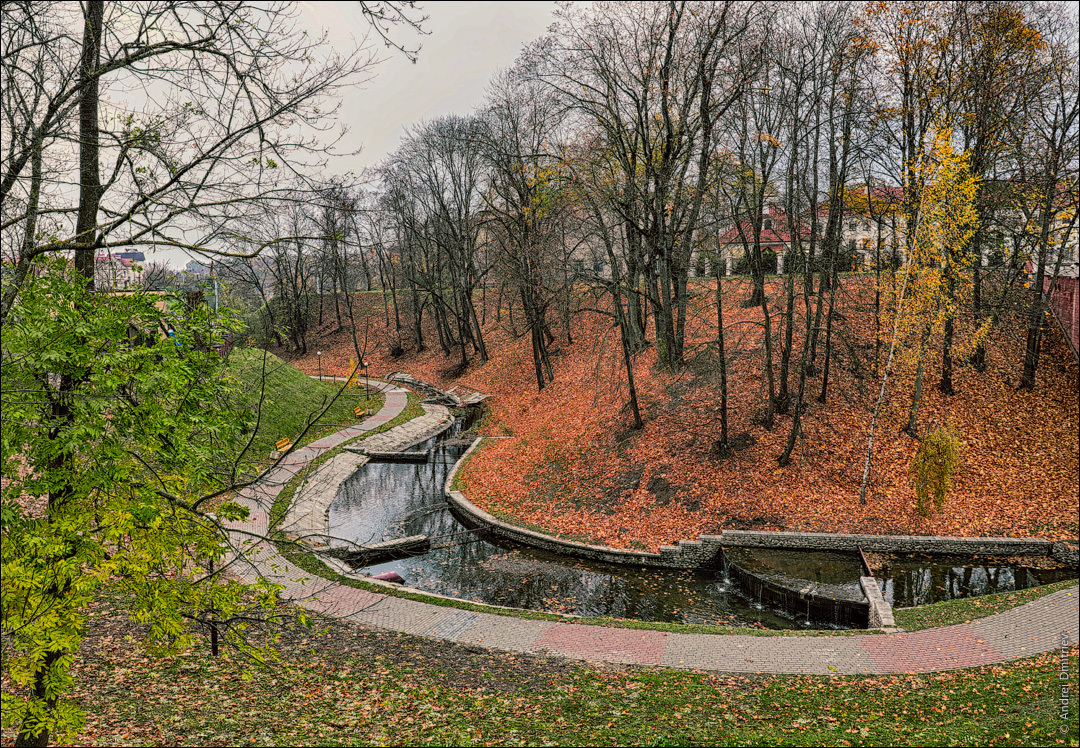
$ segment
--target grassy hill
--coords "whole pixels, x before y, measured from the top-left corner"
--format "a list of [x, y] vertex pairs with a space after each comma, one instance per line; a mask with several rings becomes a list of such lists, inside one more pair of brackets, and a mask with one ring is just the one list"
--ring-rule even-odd
[[[240, 406], [261, 415], [253, 449], [255, 459], [262, 459], [273, 449], [276, 442], [285, 437], [299, 443], [307, 443], [322, 435], [358, 421], [353, 410], [359, 406], [374, 412], [382, 406], [382, 394], [367, 396], [364, 391], [362, 378], [339, 394], [343, 383], [330, 380], [320, 381], [309, 376], [270, 353], [252, 348], [236, 348], [230, 355], [226, 374], [241, 382]], [[301, 440], [301, 434], [310, 423], [311, 427]]]

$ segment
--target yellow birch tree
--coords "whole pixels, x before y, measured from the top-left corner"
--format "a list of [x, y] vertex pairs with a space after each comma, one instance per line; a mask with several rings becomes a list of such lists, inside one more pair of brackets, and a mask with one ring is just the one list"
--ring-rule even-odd
[[[906, 227], [908, 253], [899, 272], [886, 281], [882, 294], [893, 302], [884, 329], [889, 330], [889, 352], [878, 397], [872, 414], [859, 503], [865, 503], [874, 433], [894, 361], [903, 371], [914, 372], [908, 421], [903, 430], [917, 438], [917, 417], [922, 394], [926, 358], [931, 341], [944, 330], [947, 321], [955, 319], [962, 299], [970, 293], [972, 256], [969, 245], [978, 223], [975, 201], [977, 181], [971, 172], [968, 153], [958, 154], [952, 146], [952, 129], [941, 128], [936, 132], [931, 149], [920, 157], [913, 170], [918, 180], [918, 206], [916, 222]], [[977, 331], [971, 343], [982, 333]]]

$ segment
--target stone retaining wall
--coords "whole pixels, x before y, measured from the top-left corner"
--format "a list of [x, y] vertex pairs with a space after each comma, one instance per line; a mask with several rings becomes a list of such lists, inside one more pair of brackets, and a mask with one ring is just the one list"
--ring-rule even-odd
[[860, 585], [869, 603], [869, 613], [867, 627], [873, 629], [882, 629], [891, 630], [896, 628], [892, 608], [882, 596], [879, 582], [873, 577], [860, 577]]
[[829, 622], [854, 628], [867, 628], [871, 619], [870, 604], [861, 589], [850, 589], [836, 585], [811, 581], [794, 577], [777, 570], [765, 567], [754, 559], [748, 550], [733, 548], [724, 554], [724, 567], [751, 596], [795, 615], [805, 615], [812, 620]]
[[715, 567], [723, 558], [722, 547], [766, 548], [841, 551], [856, 551], [860, 546], [864, 551], [950, 555], [1028, 556], [1049, 556], [1076, 561], [1076, 548], [1070, 549], [1063, 542], [1057, 552], [1050, 541], [1036, 538], [979, 538], [815, 533], [725, 530], [720, 534], [699, 536], [698, 540], [682, 540], [675, 546], [661, 545], [659, 553], [615, 549], [560, 539], [506, 523], [472, 504], [461, 492], [452, 490], [453, 481], [464, 462], [481, 443], [478, 439], [462, 456], [449, 472], [444, 491], [450, 504], [473, 525], [487, 527], [494, 535], [559, 553], [600, 561], [662, 568], [687, 569]]
[[445, 398], [459, 404], [461, 400], [455, 396], [440, 389], [434, 385], [424, 381], [420, 380], [405, 372], [394, 371], [388, 373], [385, 377], [386, 380], [396, 384], [403, 385], [420, 390], [430, 395], [440, 398]]
[[366, 462], [368, 458], [345, 452], [321, 465], [310, 475], [303, 479], [296, 491], [285, 515], [278, 527], [290, 537], [315, 547], [324, 547], [329, 543], [327, 518], [330, 506], [335, 499], [342, 484]]
[[[330, 507], [337, 497], [342, 485], [369, 459], [351, 451], [352, 445], [319, 467], [297, 490], [279, 529], [315, 548], [324, 548], [332, 542], [329, 514]], [[443, 432], [452, 426], [454, 420], [449, 410], [441, 405], [425, 405], [423, 414], [384, 432], [360, 437], [353, 445], [358, 444], [371, 451], [392, 452], [404, 451]]]
[[660, 553], [615, 549], [560, 539], [506, 523], [474, 505], [459, 491], [452, 489], [454, 479], [463, 464], [482, 441], [477, 439], [459, 459], [449, 472], [444, 488], [444, 492], [450, 504], [464, 520], [467, 525], [484, 527], [495, 536], [562, 554], [598, 561], [658, 568], [691, 569], [715, 565], [719, 563], [721, 552], [719, 545], [707, 545], [700, 541], [681, 541], [678, 547], [661, 545]]
[[1058, 541], [1053, 544], [1051, 555], [1054, 559], [1060, 563], [1070, 566], [1074, 569], [1080, 567], [1080, 549], [1077, 542], [1071, 542]]
[[448, 408], [441, 405], [422, 404], [423, 414], [386, 431], [361, 438], [351, 444], [349, 448], [360, 448], [367, 452], [393, 453], [405, 451], [423, 442], [444, 432], [453, 425], [453, 418]]
[[725, 546], [818, 550], [855, 551], [860, 547], [865, 551], [893, 553], [919, 553], [949, 555], [1033, 556], [1050, 556], [1052, 547], [1050, 541], [1034, 538], [971, 538], [955, 537], [781, 532], [726, 530], [719, 536], [700, 536], [703, 541], [722, 542]]

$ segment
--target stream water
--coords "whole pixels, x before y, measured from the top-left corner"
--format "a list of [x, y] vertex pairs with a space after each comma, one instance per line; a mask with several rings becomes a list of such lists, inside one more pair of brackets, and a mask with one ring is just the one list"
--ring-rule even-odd
[[[344, 483], [329, 512], [331, 535], [362, 544], [421, 534], [431, 537], [432, 550], [425, 555], [358, 568], [353, 573], [363, 576], [395, 571], [413, 588], [474, 602], [591, 617], [607, 616], [651, 621], [719, 624], [778, 629], [837, 626], [830, 621], [812, 620], [769, 608], [750, 598], [721, 569], [693, 571], [647, 569], [580, 560], [506, 542], [466, 528], [451, 512], [442, 492], [447, 473], [467, 447], [454, 438], [456, 428], [413, 449], [432, 451], [427, 463], [367, 463]], [[888, 567], [883, 593], [896, 606], [919, 604], [933, 600], [1003, 591], [1056, 581], [1048, 572], [1004, 566], [978, 566], [969, 561], [894, 559]], [[761, 563], [782, 565], [787, 574], [813, 580], [858, 587], [859, 559], [837, 554], [773, 552], [765, 553]]]
[[[894, 607], [908, 607], [949, 600], [1007, 592], [1039, 586], [1077, 577], [1076, 570], [1059, 567], [1048, 559], [1006, 559], [998, 557], [973, 558], [961, 556], [898, 554], [884, 556], [884, 563], [874, 571], [874, 576], [881, 584], [883, 597]], [[866, 574], [857, 554], [821, 551], [817, 552], [765, 549], [753, 549], [751, 568], [783, 573], [801, 579], [838, 586], [853, 590], [860, 590], [859, 578]]]

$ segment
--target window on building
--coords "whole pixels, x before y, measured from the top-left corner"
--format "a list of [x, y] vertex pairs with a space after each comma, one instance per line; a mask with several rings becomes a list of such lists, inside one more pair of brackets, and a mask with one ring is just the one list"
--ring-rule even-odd
[[849, 224], [849, 230], [853, 231], [857, 229], [857, 222], [855, 221], [850, 221]]
[[772, 219], [765, 219], [763, 224], [763, 228], [767, 230], [773, 230], [773, 223]]

